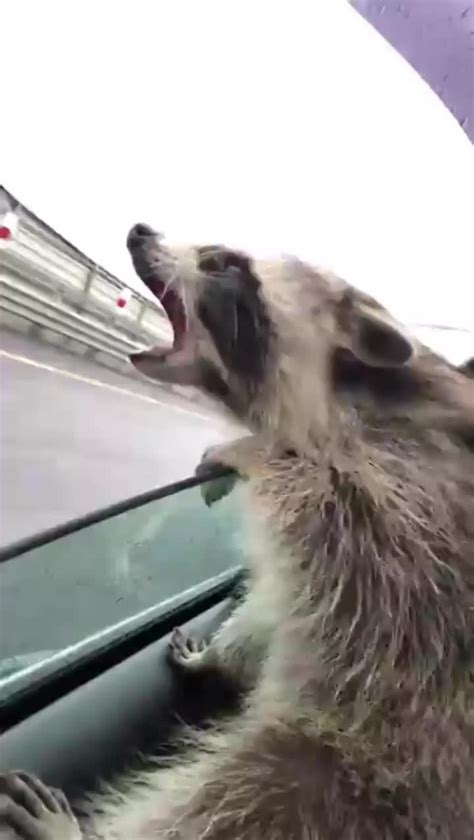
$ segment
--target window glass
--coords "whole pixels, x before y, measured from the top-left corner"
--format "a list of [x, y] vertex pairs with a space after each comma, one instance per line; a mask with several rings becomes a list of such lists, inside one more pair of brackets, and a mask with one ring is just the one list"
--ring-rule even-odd
[[34, 679], [47, 661], [63, 665], [66, 657], [77, 657], [86, 649], [103, 644], [104, 640], [126, 634], [134, 625], [142, 624], [212, 585], [217, 577], [236, 569], [242, 564], [244, 543], [241, 521], [242, 495], [246, 486], [239, 482], [230, 494], [208, 507], [203, 500], [202, 489], [212, 487], [210, 482], [204, 485], [196, 485], [91, 525], [24, 553], [0, 565], [0, 697], [8, 695], [12, 683], [23, 673]]

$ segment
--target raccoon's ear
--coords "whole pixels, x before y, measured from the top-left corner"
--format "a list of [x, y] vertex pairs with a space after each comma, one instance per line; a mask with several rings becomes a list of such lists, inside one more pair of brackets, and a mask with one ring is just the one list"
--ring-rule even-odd
[[375, 367], [400, 367], [408, 363], [415, 353], [416, 349], [415, 341], [410, 337], [402, 326], [386, 311], [374, 304], [358, 299], [355, 295], [347, 294], [341, 302], [339, 310], [339, 321], [344, 335], [347, 340], [347, 347], [357, 359], [366, 364]]

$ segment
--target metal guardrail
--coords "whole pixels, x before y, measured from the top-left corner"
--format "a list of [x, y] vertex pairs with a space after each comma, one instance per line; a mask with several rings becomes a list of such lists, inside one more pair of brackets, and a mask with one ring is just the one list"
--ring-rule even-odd
[[[103, 355], [127, 373], [135, 373], [127, 358], [131, 352], [145, 346], [172, 342], [171, 329], [162, 309], [153, 301], [133, 289], [127, 306], [120, 310], [114, 304], [124, 285], [119, 279], [94, 262], [31, 212], [0, 184], [0, 215], [4, 208], [13, 210], [19, 221], [14, 237], [7, 242], [0, 242], [0, 323], [12, 325], [24, 324], [46, 336], [52, 332], [66, 348], [78, 343], [91, 353]], [[474, 334], [473, 330], [433, 324], [411, 324], [416, 334], [436, 351], [459, 363], [474, 354]], [[179, 386], [168, 386], [181, 394]]]
[[2, 277], [2, 288], [0, 294], [0, 308], [11, 315], [27, 320], [33, 325], [40, 329], [48, 330], [64, 337], [81, 343], [93, 350], [104, 352], [124, 361], [126, 356], [136, 350], [138, 344], [125, 338], [119, 333], [108, 329], [102, 324], [67, 309], [64, 305], [59, 305], [49, 300], [44, 296], [31, 289], [24, 283], [20, 284], [11, 280], [7, 277]]
[[103, 354], [129, 373], [133, 372], [127, 357], [133, 351], [152, 344], [168, 344], [172, 337], [166, 316], [157, 304], [134, 290], [130, 290], [130, 300], [124, 309], [117, 309], [116, 299], [125, 286], [120, 280], [93, 261], [32, 213], [4, 188], [0, 186], [0, 209], [5, 208], [13, 211], [17, 219], [17, 227], [11, 239], [0, 242], [0, 322], [7, 326], [38, 332], [45, 338], [54, 332], [55, 342], [70, 347], [77, 343], [93, 354]]

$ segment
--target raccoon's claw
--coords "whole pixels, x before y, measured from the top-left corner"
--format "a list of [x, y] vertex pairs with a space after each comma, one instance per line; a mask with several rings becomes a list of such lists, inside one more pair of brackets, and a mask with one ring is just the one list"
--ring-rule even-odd
[[197, 673], [208, 669], [208, 657], [207, 653], [209, 648], [206, 642], [198, 642], [191, 637], [186, 636], [179, 628], [175, 628], [172, 633], [169, 645], [169, 657], [172, 664], [176, 666], [181, 670], [188, 673]]
[[234, 472], [214, 478], [211, 478], [216, 468], [228, 469], [232, 468], [226, 464], [223, 456], [225, 451], [222, 446], [210, 447], [205, 451], [200, 462], [196, 468], [195, 472], [196, 476], [207, 479], [206, 483], [201, 486], [201, 494], [207, 506], [209, 507], [216, 502], [230, 494], [238, 480], [242, 477], [236, 472]]
[[204, 451], [200, 461], [195, 470], [196, 476], [206, 478], [214, 473], [216, 469], [231, 469], [226, 463], [223, 455], [224, 451], [223, 446], [213, 446]]
[[82, 832], [65, 796], [62, 792], [48, 787], [35, 777], [24, 772], [10, 772], [0, 775], [0, 837], [14, 837], [20, 840], [82, 840]]
[[209, 508], [213, 504], [231, 493], [239, 479], [238, 475], [233, 473], [209, 481], [201, 487], [201, 494], [205, 503]]

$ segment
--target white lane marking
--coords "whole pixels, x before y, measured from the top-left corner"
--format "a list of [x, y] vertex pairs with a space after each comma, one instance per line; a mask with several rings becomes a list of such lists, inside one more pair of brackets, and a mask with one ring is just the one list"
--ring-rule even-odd
[[106, 389], [127, 396], [190, 416], [206, 422], [214, 421], [218, 424], [220, 418], [215, 418], [210, 414], [208, 415], [197, 412], [172, 403], [168, 403], [138, 392], [107, 383], [91, 378], [60, 368], [42, 363], [27, 357], [20, 356], [0, 349], [0, 356], [13, 361], [34, 367], [94, 386]]

